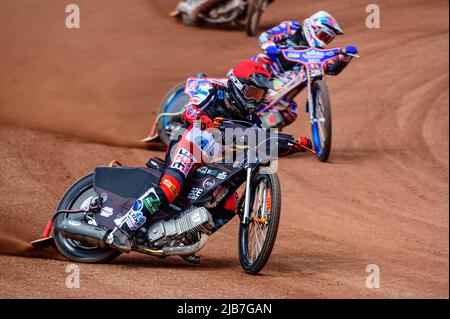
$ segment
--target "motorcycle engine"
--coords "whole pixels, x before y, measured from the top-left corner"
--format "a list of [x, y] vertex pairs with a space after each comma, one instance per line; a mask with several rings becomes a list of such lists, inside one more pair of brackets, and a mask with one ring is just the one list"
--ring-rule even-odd
[[162, 247], [175, 242], [183, 241], [187, 238], [196, 237], [197, 233], [204, 233], [208, 234], [214, 225], [213, 218], [207, 209], [203, 207], [193, 208], [182, 213], [175, 218], [167, 221], [160, 221], [150, 226], [147, 231], [147, 240], [153, 247]]

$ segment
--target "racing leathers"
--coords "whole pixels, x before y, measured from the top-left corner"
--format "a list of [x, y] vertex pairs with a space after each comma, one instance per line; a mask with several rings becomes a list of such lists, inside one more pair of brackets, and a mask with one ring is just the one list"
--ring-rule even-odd
[[[259, 37], [258, 41], [261, 48], [262, 52], [253, 58], [253, 60], [264, 64], [267, 69], [275, 77], [279, 76], [286, 72], [291, 70], [298, 65], [285, 59], [281, 52], [281, 48], [301, 48], [306, 49], [310, 48], [301, 24], [299, 22], [291, 20], [292, 21], [285, 21], [278, 25], [262, 33]], [[298, 118], [297, 110], [298, 106], [295, 101], [282, 101], [279, 105], [275, 106], [273, 111], [281, 115], [283, 121], [280, 125], [286, 126], [294, 122]], [[331, 75], [336, 75], [340, 74], [353, 58], [345, 55], [341, 54], [334, 59], [326, 65], [326, 74]]]

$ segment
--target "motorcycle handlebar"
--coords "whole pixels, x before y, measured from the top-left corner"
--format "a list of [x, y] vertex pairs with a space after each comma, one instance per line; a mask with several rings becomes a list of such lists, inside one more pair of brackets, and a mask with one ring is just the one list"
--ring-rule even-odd
[[361, 57], [357, 54], [350, 53], [343, 51], [339, 51], [335, 53], [335, 55], [339, 55], [340, 54], [352, 57], [359, 58]]
[[241, 120], [237, 120], [222, 118], [223, 117], [218, 117], [214, 119], [213, 124], [213, 128], [219, 129], [221, 130], [226, 128], [226, 123], [234, 125], [237, 125], [249, 128], [254, 127], [254, 124], [250, 122]]
[[[226, 129], [226, 125], [223, 124], [226, 123], [243, 126], [249, 128], [254, 127], [254, 124], [246, 121], [238, 120], [226, 119], [219, 117], [215, 119], [214, 118], [213, 127], [213, 128], [218, 129], [222, 131], [222, 130]], [[295, 139], [293, 138], [294, 139], [289, 139], [289, 142], [296, 146], [301, 147], [302, 147], [300, 143]]]

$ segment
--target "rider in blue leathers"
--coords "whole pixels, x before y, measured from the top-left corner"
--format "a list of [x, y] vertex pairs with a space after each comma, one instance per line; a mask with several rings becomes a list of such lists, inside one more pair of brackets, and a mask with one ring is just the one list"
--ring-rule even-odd
[[[262, 33], [259, 38], [259, 42], [262, 52], [255, 57], [254, 60], [264, 64], [269, 71], [275, 76], [291, 70], [296, 64], [285, 59], [281, 53], [281, 48], [316, 48], [323, 49], [334, 40], [337, 35], [342, 35], [343, 31], [336, 20], [328, 13], [324, 11], [320, 11], [304, 21], [302, 25], [296, 21], [285, 21], [278, 25]], [[353, 57], [341, 54], [327, 64], [326, 71], [327, 75], [338, 75], [351, 61]], [[289, 125], [296, 120], [298, 106], [293, 100], [288, 107], [281, 107], [278, 111], [284, 120], [283, 126]], [[352, 46], [348, 46], [343, 51], [347, 53], [356, 54], [358, 51], [356, 47]]]

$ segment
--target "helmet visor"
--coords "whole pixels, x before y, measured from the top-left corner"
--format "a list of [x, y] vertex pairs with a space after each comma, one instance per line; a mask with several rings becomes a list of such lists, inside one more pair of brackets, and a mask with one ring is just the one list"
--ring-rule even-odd
[[331, 43], [334, 39], [335, 39], [336, 35], [332, 30], [324, 28], [320, 28], [316, 30], [316, 35], [319, 40], [327, 44]]
[[262, 102], [265, 97], [267, 93], [267, 89], [263, 89], [250, 85], [244, 85], [244, 87], [242, 91], [244, 97], [248, 100], [253, 100], [257, 102], [258, 103]]

